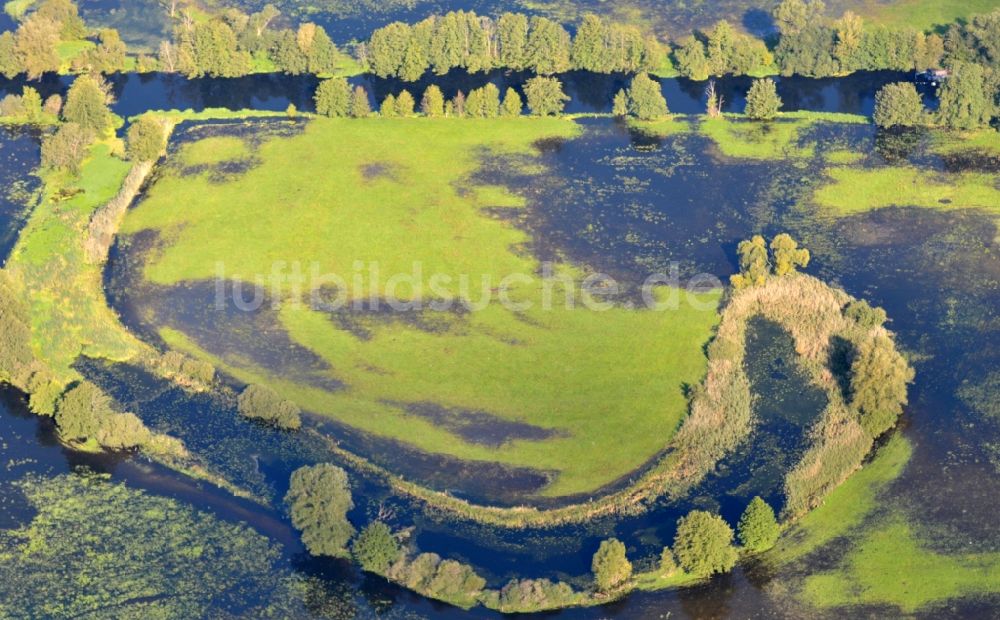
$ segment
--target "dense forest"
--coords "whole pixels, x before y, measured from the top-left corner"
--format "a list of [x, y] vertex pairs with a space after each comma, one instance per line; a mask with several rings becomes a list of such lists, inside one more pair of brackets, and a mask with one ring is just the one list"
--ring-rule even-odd
[[[189, 76], [238, 76], [261, 71], [331, 75], [347, 65], [385, 77], [415, 81], [429, 72], [443, 74], [453, 69], [475, 72], [503, 69], [549, 75], [578, 69], [599, 73], [673, 73], [699, 80], [730, 74], [832, 76], [860, 70], [916, 70], [972, 64], [982, 65], [993, 85], [1000, 51], [1000, 12], [979, 16], [937, 32], [866, 24], [861, 17], [849, 11], [837, 19], [828, 18], [823, 0], [781, 0], [771, 13], [778, 32], [764, 40], [745, 34], [724, 19], [708, 30], [665, 43], [636, 26], [617, 23], [591, 14], [570, 28], [544, 17], [507, 12], [495, 17], [459, 10], [411, 24], [396, 22], [375, 30], [369, 40], [339, 48], [321, 26], [306, 22], [295, 28], [277, 28], [281, 15], [271, 4], [252, 14], [231, 7], [205, 19], [186, 9], [169, 8], [174, 24], [172, 40], [163, 41], [155, 53], [130, 53], [115, 29], [89, 32], [72, 0], [44, 0], [22, 17], [17, 31], [0, 34], [0, 73], [8, 77], [23, 73], [34, 79], [46, 72], [64, 71], [114, 73], [128, 70], [176, 72]], [[67, 61], [65, 51], [74, 45], [81, 49]]]

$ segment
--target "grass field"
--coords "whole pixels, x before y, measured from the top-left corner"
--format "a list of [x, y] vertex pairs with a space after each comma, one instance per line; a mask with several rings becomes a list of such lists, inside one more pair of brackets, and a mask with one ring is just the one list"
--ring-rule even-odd
[[[120, 328], [116, 317], [97, 292], [101, 290], [101, 268], [86, 264], [82, 244], [91, 214], [117, 194], [131, 165], [111, 155], [108, 144], [98, 144], [84, 165], [78, 180], [61, 173], [50, 173], [46, 178], [46, 192], [19, 238], [6, 267], [13, 280], [30, 292], [33, 344], [36, 355], [53, 369], [60, 381], [68, 382], [78, 376], [71, 366], [80, 354], [125, 360], [138, 350], [139, 343]], [[73, 188], [79, 192], [66, 200], [52, 194], [59, 187]]]
[[861, 0], [853, 2], [846, 2], [844, 8], [853, 10], [870, 22], [898, 27], [908, 27], [929, 30], [939, 29], [958, 20], [965, 20], [976, 15], [989, 13], [1000, 7], [996, 0], [895, 0], [891, 2], [882, 2], [874, 0]]
[[831, 181], [819, 187], [814, 196], [817, 203], [840, 214], [850, 214], [890, 206], [912, 206], [941, 209], [968, 208], [982, 208], [1000, 214], [1000, 192], [995, 183], [995, 175], [984, 173], [939, 173], [923, 171], [910, 165], [876, 168], [832, 167], [825, 172]]
[[[435, 329], [420, 328], [405, 320], [358, 316], [366, 335], [344, 328], [307, 304], [285, 303], [277, 316], [291, 338], [329, 362], [331, 376], [347, 386], [337, 391], [313, 387], [294, 375], [277, 373], [235, 357], [217, 358], [179, 330], [162, 330], [169, 344], [206, 358], [247, 382], [265, 382], [309, 410], [332, 416], [361, 430], [406, 442], [425, 451], [559, 472], [544, 494], [552, 496], [590, 492], [637, 469], [665, 447], [687, 409], [683, 386], [700, 382], [706, 363], [702, 349], [719, 317], [714, 310], [697, 310], [683, 302], [678, 310], [655, 312], [618, 307], [604, 312], [557, 304], [550, 310], [541, 309], [544, 288], [537, 279], [510, 287], [510, 298], [533, 306], [517, 312], [492, 299], [481, 311], [434, 314]], [[532, 144], [542, 138], [573, 137], [578, 126], [562, 119], [523, 119], [479, 122], [419, 119], [313, 120], [300, 136], [266, 140], [255, 153], [258, 165], [223, 183], [207, 174], [180, 174], [184, 167], [243, 156], [243, 150], [228, 141], [186, 145], [174, 155], [180, 167], [168, 167], [124, 224], [123, 233], [158, 229], [168, 243], [146, 266], [146, 279], [161, 285], [214, 278], [217, 261], [224, 261], [227, 274], [249, 280], [256, 274], [267, 276], [276, 262], [315, 264], [350, 281], [358, 260], [366, 267], [377, 260], [383, 283], [365, 282], [349, 291], [351, 300], [384, 295], [390, 274], [413, 273], [415, 260], [421, 264], [424, 293], [434, 299], [465, 297], [455, 285], [429, 295], [431, 274], [470, 275], [470, 301], [481, 300], [480, 278], [490, 277], [494, 288], [506, 274], [537, 274], [540, 264], [524, 249], [531, 240], [524, 232], [481, 210], [486, 207], [523, 208], [523, 200], [501, 187], [477, 184], [471, 177], [484, 157], [537, 171]], [[428, 402], [455, 411], [484, 412], [496, 420], [531, 425], [552, 433], [543, 440], [516, 439], [495, 447], [468, 440], [406, 408]], [[581, 272], [570, 264], [558, 269], [578, 285]], [[717, 291], [702, 298], [713, 309], [720, 296]], [[411, 299], [411, 289], [405, 285], [398, 292]]]

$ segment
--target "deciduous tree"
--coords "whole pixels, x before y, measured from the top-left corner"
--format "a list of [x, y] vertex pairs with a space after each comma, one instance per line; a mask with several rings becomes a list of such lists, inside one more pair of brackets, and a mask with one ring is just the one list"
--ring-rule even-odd
[[608, 592], [625, 583], [632, 576], [632, 566], [626, 556], [626, 549], [623, 543], [613, 538], [601, 542], [598, 550], [593, 557], [592, 564], [592, 570], [597, 588], [603, 592]]
[[807, 249], [799, 248], [797, 243], [788, 233], [782, 233], [775, 236], [772, 240], [770, 246], [773, 263], [774, 275], [781, 276], [794, 272], [798, 267], [807, 267], [810, 259], [810, 254]]
[[914, 379], [914, 371], [897, 352], [889, 336], [880, 333], [859, 346], [851, 368], [851, 404], [859, 413], [861, 426], [871, 437], [878, 437], [894, 425], [907, 401], [907, 385]]
[[436, 85], [431, 85], [425, 91], [421, 103], [421, 112], [428, 117], [439, 117], [444, 115], [444, 97], [440, 88]]
[[737, 561], [737, 552], [733, 545], [733, 530], [721, 517], [702, 511], [693, 511], [679, 520], [673, 547], [674, 552], [682, 568], [696, 575], [706, 576], [715, 573], [724, 573], [730, 571]]
[[884, 86], [876, 93], [873, 120], [877, 126], [884, 128], [899, 126], [911, 127], [920, 125], [925, 122], [925, 116], [923, 103], [913, 84], [908, 82], [898, 82]]
[[520, 95], [513, 88], [508, 87], [503, 100], [503, 104], [501, 112], [502, 116], [509, 118], [517, 117], [521, 115], [523, 110], [524, 104]]
[[388, 525], [381, 521], [374, 521], [364, 528], [352, 544], [351, 552], [356, 562], [366, 571], [382, 575], [399, 559], [401, 552], [399, 544]]
[[134, 122], [128, 129], [126, 151], [129, 158], [134, 161], [156, 161], [166, 148], [166, 135], [163, 125], [157, 120], [147, 116], [143, 116]]
[[569, 97], [563, 92], [561, 83], [557, 78], [537, 76], [528, 80], [525, 85], [524, 90], [527, 100], [528, 107], [532, 114], [539, 116], [557, 116], [561, 114]]
[[653, 120], [661, 118], [667, 115], [669, 111], [659, 83], [653, 80], [646, 74], [639, 74], [633, 78], [628, 93], [628, 107], [630, 114], [641, 120]]
[[99, 135], [103, 133], [112, 125], [112, 114], [108, 106], [110, 97], [108, 93], [108, 88], [101, 78], [84, 75], [76, 78], [69, 90], [63, 112], [63, 116], [67, 122], [75, 123]]
[[41, 164], [43, 168], [65, 170], [75, 174], [79, 173], [81, 165], [88, 153], [88, 149], [94, 138], [94, 134], [92, 130], [85, 128], [76, 123], [66, 123], [61, 125], [56, 133], [45, 138], [42, 143], [41, 152]]
[[950, 128], [964, 130], [978, 129], [987, 126], [996, 110], [994, 99], [995, 92], [991, 92], [983, 67], [977, 64], [959, 63], [954, 66], [951, 77], [941, 87], [938, 117], [940, 123]]
[[293, 524], [302, 534], [302, 541], [312, 555], [346, 556], [346, 547], [355, 532], [346, 515], [353, 505], [347, 474], [339, 467], [326, 463], [317, 465], [301, 467], [292, 474], [289, 490], [284, 499], [289, 508]]
[[321, 81], [314, 96], [317, 114], [333, 117], [343, 117], [349, 115], [351, 106], [352, 93], [346, 78], [335, 77]]
[[415, 104], [415, 100], [408, 90], [403, 89], [397, 97], [396, 102], [397, 114], [404, 117], [411, 116], [414, 114]]

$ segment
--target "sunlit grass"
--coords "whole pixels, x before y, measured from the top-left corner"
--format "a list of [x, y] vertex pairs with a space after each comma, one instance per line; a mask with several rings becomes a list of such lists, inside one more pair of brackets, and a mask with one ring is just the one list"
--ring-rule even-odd
[[816, 550], [835, 539], [853, 534], [866, 518], [876, 508], [878, 494], [902, 473], [913, 452], [912, 444], [900, 435], [894, 435], [886, 445], [880, 448], [873, 459], [829, 494], [823, 504], [809, 513], [784, 533], [770, 555], [780, 562], [792, 561]]
[[1000, 591], [1000, 553], [969, 553], [952, 555], [936, 552], [922, 543], [914, 527], [907, 522], [905, 515], [894, 514], [872, 525], [854, 546], [839, 568], [806, 577], [802, 594], [806, 601], [821, 607], [869, 604], [893, 605], [910, 614], [930, 604], [979, 593], [995, 593]]
[[966, 20], [975, 15], [990, 13], [998, 8], [996, 0], [896, 0], [892, 2], [859, 2], [853, 7], [847, 7], [862, 15], [865, 19], [874, 23], [926, 30], [942, 28], [958, 20]]
[[[107, 307], [102, 293], [102, 276], [100, 267], [85, 264], [83, 242], [91, 214], [117, 194], [130, 167], [128, 163], [112, 156], [107, 144], [98, 144], [84, 165], [79, 179], [68, 178], [64, 172], [47, 174], [44, 197], [33, 212], [12, 253], [6, 268], [14, 280], [28, 292], [31, 313], [33, 348], [38, 358], [50, 366], [64, 382], [77, 376], [71, 365], [81, 353], [121, 360], [133, 354], [139, 343], [122, 330], [113, 312]], [[67, 200], [60, 200], [52, 193], [56, 187], [68, 187], [83, 190]]]
[[[278, 318], [293, 339], [330, 363], [330, 375], [347, 386], [331, 392], [237, 359], [216, 359], [179, 331], [163, 330], [169, 344], [206, 358], [245, 381], [267, 383], [308, 410], [328, 415], [368, 432], [403, 441], [426, 451], [560, 472], [545, 494], [559, 495], [591, 491], [637, 469], [666, 446], [688, 408], [682, 387], [699, 382], [705, 370], [704, 344], [717, 320], [718, 291], [703, 296], [707, 311], [682, 303], [678, 310], [655, 312], [618, 307], [602, 313], [581, 307], [541, 310], [544, 292], [539, 281], [511, 286], [511, 299], [532, 303], [532, 308], [514, 313], [494, 300], [481, 312], [442, 315], [440, 331], [424, 331], [402, 320], [366, 320], [367, 339], [345, 330], [305, 304], [284, 304]], [[315, 263], [350, 280], [357, 262], [378, 262], [384, 283], [350, 292], [355, 297], [384, 293], [388, 275], [412, 272], [414, 261], [421, 262], [423, 284], [434, 273], [471, 276], [473, 303], [481, 298], [480, 277], [491, 277], [494, 288], [507, 273], [536, 274], [540, 266], [534, 257], [517, 249], [531, 240], [524, 232], [481, 211], [486, 206], [520, 207], [525, 201], [503, 188], [471, 181], [482, 157], [502, 158], [526, 171], [533, 168], [536, 139], [576, 135], [577, 125], [561, 120], [468, 121], [412, 119], [362, 121], [317, 119], [298, 137], [267, 140], [255, 154], [263, 162], [232, 182], [220, 183], [205, 176], [163, 175], [124, 223], [127, 233], [150, 228], [165, 232], [171, 242], [147, 265], [146, 276], [161, 285], [214, 277], [217, 261], [224, 261], [228, 275], [269, 274], [275, 261]], [[498, 419], [525, 423], [553, 431], [556, 435], [543, 441], [516, 440], [497, 448], [469, 442], [398, 405], [429, 402], [456, 409], [487, 412]], [[580, 278], [575, 267], [563, 267], [569, 278]]]
[[833, 167], [824, 171], [830, 180], [818, 188], [814, 196], [816, 202], [821, 206], [843, 214], [857, 213], [889, 206], [912, 206], [938, 209], [981, 208], [1000, 213], [1000, 192], [997, 188], [995, 175], [971, 172], [961, 173], [943, 173], [921, 170], [912, 166], [893, 166], [877, 168]]

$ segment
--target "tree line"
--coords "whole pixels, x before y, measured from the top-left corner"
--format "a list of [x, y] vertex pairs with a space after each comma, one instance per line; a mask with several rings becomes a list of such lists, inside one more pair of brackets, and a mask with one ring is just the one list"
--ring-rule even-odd
[[[384, 577], [419, 593], [464, 607], [471, 607], [478, 603], [503, 612], [527, 612], [558, 608], [587, 601], [590, 596], [603, 600], [610, 595], [621, 595], [634, 587], [634, 568], [624, 543], [613, 538], [602, 541], [591, 559], [592, 587], [580, 593], [567, 583], [541, 579], [514, 578], [499, 590], [486, 589], [486, 582], [471, 566], [430, 553], [414, 553], [406, 546], [409, 530], [394, 531], [389, 522], [395, 515], [385, 508], [359, 532], [347, 517], [354, 507], [349, 478], [344, 469], [328, 463], [302, 467], [293, 473], [285, 499], [292, 523], [300, 532], [303, 543], [311, 555], [351, 558], [364, 570]], [[702, 577], [729, 572], [742, 554], [757, 554], [772, 548], [780, 535], [781, 527], [771, 506], [758, 496], [748, 503], [734, 530], [721, 516], [696, 509], [678, 520], [672, 546], [663, 547], [652, 572], [667, 579], [682, 570], [687, 575]]]
[[31, 80], [39, 79], [44, 73], [60, 71], [63, 63], [59, 48], [65, 43], [78, 42], [87, 42], [91, 44], [69, 61], [69, 68], [77, 72], [93, 71], [107, 73], [122, 71], [126, 68], [126, 46], [115, 29], [103, 29], [91, 35], [79, 14], [78, 7], [70, 0], [42, 0], [32, 12], [25, 17], [16, 30], [0, 33], [0, 73], [9, 79], [23, 73]]
[[268, 3], [258, 12], [248, 14], [231, 7], [210, 20], [196, 20], [190, 11], [181, 11], [173, 32], [172, 39], [161, 43], [155, 59], [148, 57], [139, 59], [140, 67], [184, 74], [190, 77], [212, 76], [225, 77], [238, 77], [257, 71], [277, 71], [295, 75], [308, 73], [321, 75], [334, 73], [343, 57], [340, 51], [322, 27], [312, 23], [305, 23], [294, 29], [273, 27], [281, 12]]
[[665, 58], [662, 46], [654, 37], [646, 35], [636, 27], [613, 23], [591, 14], [585, 16], [573, 38], [561, 24], [544, 17], [505, 12], [496, 19], [465, 11], [456, 11], [440, 16], [432, 16], [413, 25], [397, 22], [375, 30], [370, 39], [358, 48], [358, 59], [375, 74], [381, 77], [397, 77], [407, 81], [415, 81], [429, 71], [441, 76], [454, 69], [478, 72], [500, 69], [530, 71], [539, 75], [549, 75], [578, 69], [600, 73], [649, 71], [657, 68]]

